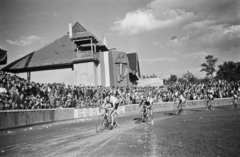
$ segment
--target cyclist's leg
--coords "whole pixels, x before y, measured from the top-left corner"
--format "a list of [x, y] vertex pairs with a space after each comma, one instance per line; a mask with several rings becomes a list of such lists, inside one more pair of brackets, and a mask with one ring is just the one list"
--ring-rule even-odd
[[143, 121], [145, 121], [147, 112], [147, 109], [145, 105], [143, 107]]
[[212, 110], [213, 110], [213, 106], [212, 108], [213, 105], [212, 105], [214, 98], [212, 94], [210, 98], [209, 109]]
[[211, 110], [215, 109], [213, 107], [213, 100], [214, 100], [213, 96], [210, 100], [210, 110]]
[[209, 109], [210, 98], [208, 96], [206, 104], [207, 106], [207, 112]]
[[149, 113], [151, 116], [151, 120], [153, 126], [153, 112], [152, 105], [149, 109]]
[[180, 99], [177, 107], [177, 111], [176, 115], [178, 115], [180, 112], [182, 101]]
[[114, 124], [114, 115], [116, 111], [115, 108], [111, 113], [111, 126], [115, 125]]
[[233, 99], [233, 107], [237, 107], [237, 103], [236, 99]]
[[181, 108], [183, 115], [186, 111], [186, 100], [182, 103]]
[[148, 119], [149, 115], [149, 105], [146, 110], [146, 116]]
[[230, 102], [231, 107], [234, 107], [234, 98], [232, 98], [231, 103]]
[[119, 104], [120, 103], [116, 103], [114, 108], [111, 113], [111, 128], [113, 128], [115, 119], [114, 116], [115, 112], [117, 115], [117, 111]]

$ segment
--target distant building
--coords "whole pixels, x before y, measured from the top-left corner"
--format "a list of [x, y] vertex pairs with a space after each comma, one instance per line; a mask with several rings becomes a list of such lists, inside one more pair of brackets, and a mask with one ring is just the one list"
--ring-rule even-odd
[[104, 86], [130, 86], [135, 83], [140, 75], [139, 61], [137, 53], [126, 54], [125, 52], [113, 51], [108, 49], [106, 43], [106, 38], [104, 38], [102, 42], [98, 39], [90, 32], [85, 29], [82, 25], [77, 22], [73, 27], [69, 23], [69, 31], [67, 34], [48, 45], [21, 58], [5, 66], [2, 70], [7, 72], [19, 74], [27, 74], [27, 80], [43, 83], [62, 83], [74, 85], [83, 84], [81, 85]]

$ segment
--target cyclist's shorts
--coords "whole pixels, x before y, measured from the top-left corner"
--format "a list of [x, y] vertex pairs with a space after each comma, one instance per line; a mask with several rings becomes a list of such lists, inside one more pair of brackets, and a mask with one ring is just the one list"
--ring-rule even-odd
[[144, 105], [143, 107], [145, 110], [148, 106], [149, 108], [147, 109], [152, 110], [152, 106], [149, 107], [148, 105]]
[[209, 94], [208, 96], [209, 100], [214, 100], [214, 98], [212, 94]]
[[114, 109], [117, 110], [119, 105], [119, 103], [117, 103], [116, 102], [115, 107]]
[[[152, 110], [152, 107], [150, 106], [150, 102], [148, 102], [147, 101], [144, 103], [144, 106], [143, 106], [144, 108], [149, 107], [149, 110]], [[150, 106], [150, 107], [149, 106]]]
[[234, 100], [238, 99], [238, 96], [237, 95], [233, 95]]
[[182, 104], [186, 102], [186, 100], [179, 99], [179, 104]]

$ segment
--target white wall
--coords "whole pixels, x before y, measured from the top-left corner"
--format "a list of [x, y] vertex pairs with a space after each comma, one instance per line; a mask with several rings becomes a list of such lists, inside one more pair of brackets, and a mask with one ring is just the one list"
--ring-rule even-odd
[[84, 63], [74, 64], [75, 78], [75, 84], [77, 85], [81, 84], [86, 85], [96, 86], [98, 81], [97, 80], [97, 70], [95, 65], [94, 62], [88, 62]]
[[67, 85], [74, 85], [74, 71], [70, 68], [66, 69], [62, 69], [52, 70], [39, 71], [35, 72], [31, 72], [31, 81], [42, 83], [63, 83]]
[[140, 79], [136, 82], [138, 82], [137, 86], [163, 86], [163, 79], [159, 78], [149, 78], [145, 79]]

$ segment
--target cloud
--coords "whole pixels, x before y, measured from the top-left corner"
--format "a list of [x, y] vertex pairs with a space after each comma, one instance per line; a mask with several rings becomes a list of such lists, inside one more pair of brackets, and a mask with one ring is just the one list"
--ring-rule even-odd
[[119, 31], [119, 35], [131, 35], [136, 34], [142, 32], [149, 31], [166, 28], [172, 27], [177, 25], [186, 21], [192, 20], [195, 16], [192, 12], [187, 12], [184, 10], [177, 9], [175, 10], [169, 9], [165, 10], [161, 10], [161, 8], [156, 8], [149, 5], [147, 9], [141, 9], [134, 11], [126, 13], [125, 17], [115, 22], [114, 23], [114, 27], [110, 28], [115, 31]]
[[6, 40], [8, 43], [12, 45], [25, 46], [29, 45], [37, 41], [40, 41], [41, 39], [42, 38], [32, 35], [31, 36], [25, 37], [21, 37], [21, 39], [13, 41], [14, 40]]
[[204, 20], [202, 21], [197, 21], [187, 25], [183, 28], [186, 30], [195, 29], [201, 30], [206, 28], [207, 27], [211, 26], [217, 22], [213, 20]]
[[184, 30], [188, 31], [191, 41], [193, 41], [199, 44], [203, 47], [209, 48], [216, 48], [220, 50], [220, 52], [221, 52], [229, 50], [234, 47], [235, 48], [239, 48], [240, 46], [240, 25], [231, 25], [227, 23], [223, 23], [223, 24], [217, 22], [213, 20], [204, 20], [202, 21], [197, 21], [190, 24], [184, 27]]
[[183, 75], [184, 74], [188, 72], [186, 71], [188, 71], [194, 75], [195, 77], [199, 78], [203, 78], [205, 77], [205, 73], [199, 71], [203, 68], [199, 67], [195, 67], [195, 68], [178, 69], [175, 70], [161, 71], [154, 72], [154, 74], [155, 74], [161, 78], [166, 79], [168, 79], [172, 73], [172, 75], [177, 75], [177, 77], [182, 77]]
[[147, 62], [150, 66], [152, 63], [159, 62], [173, 62], [177, 60], [174, 58], [156, 58], [152, 59], [144, 58], [139, 61], [141, 62]]
[[203, 58], [204, 60], [205, 56], [209, 55], [205, 52], [195, 52], [193, 53], [181, 55], [186, 58], [200, 59]]
[[239, 0], [198, 0], [195, 1], [191, 0], [153, 0], [149, 5], [149, 7], [154, 8], [161, 8], [161, 10], [167, 9], [171, 9], [175, 10], [178, 9], [185, 10], [188, 12], [194, 12], [195, 15], [202, 19], [211, 18], [217, 21], [218, 22], [226, 23], [239, 21], [240, 17], [240, 12], [239, 8], [240, 2]]
[[158, 46], [162, 43], [159, 41], [154, 41], [152, 44], [155, 46]]
[[177, 51], [176, 51], [172, 53], [179, 55], [181, 53]]

